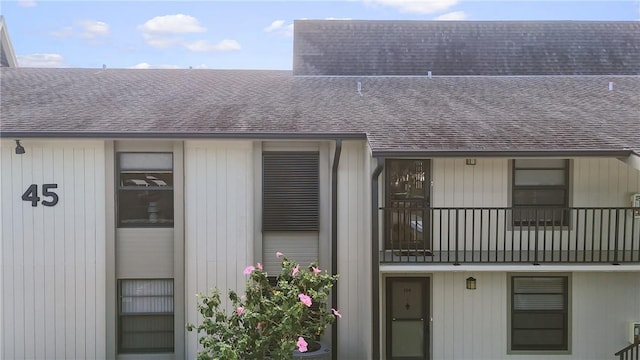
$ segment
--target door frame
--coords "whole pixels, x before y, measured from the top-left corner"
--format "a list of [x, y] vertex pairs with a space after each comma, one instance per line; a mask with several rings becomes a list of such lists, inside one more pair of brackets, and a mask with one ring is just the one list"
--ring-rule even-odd
[[398, 275], [400, 276], [389, 275], [385, 277], [385, 292], [384, 296], [385, 300], [384, 309], [385, 333], [384, 337], [385, 351], [385, 358], [391, 359], [392, 348], [391, 344], [392, 338], [392, 298], [391, 291], [393, 281], [417, 281], [422, 283], [424, 292], [423, 297], [423, 302], [422, 307], [425, 320], [424, 323], [424, 360], [430, 360], [432, 351], [431, 334], [432, 310], [431, 306], [432, 302], [432, 277], [427, 275], [421, 276]]

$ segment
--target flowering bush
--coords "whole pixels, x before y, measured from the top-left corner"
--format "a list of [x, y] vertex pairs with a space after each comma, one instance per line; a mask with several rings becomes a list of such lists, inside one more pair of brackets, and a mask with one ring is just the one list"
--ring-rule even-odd
[[335, 309], [328, 310], [327, 303], [329, 292], [337, 280], [337, 275], [333, 276], [320, 270], [315, 262], [303, 269], [296, 263], [287, 259], [281, 252], [275, 255], [282, 259], [282, 269], [275, 281], [275, 285], [269, 281], [268, 276], [260, 263], [246, 268], [243, 273], [248, 276], [245, 294], [239, 297], [235, 291], [230, 290], [228, 296], [233, 305], [233, 311], [229, 314], [221, 308], [220, 292], [215, 288], [209, 296], [199, 295], [198, 310], [203, 317], [202, 323], [196, 326], [192, 324], [186, 325], [189, 331], [196, 330], [202, 334], [199, 341], [203, 348], [198, 354], [198, 359], [273, 359], [292, 359], [294, 350], [306, 352], [311, 343], [317, 339], [329, 324], [342, 315]]

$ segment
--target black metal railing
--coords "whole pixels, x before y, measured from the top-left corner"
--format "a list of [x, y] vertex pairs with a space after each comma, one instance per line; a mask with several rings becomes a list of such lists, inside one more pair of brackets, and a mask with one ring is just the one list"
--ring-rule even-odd
[[618, 360], [640, 360], [640, 341], [636, 341], [635, 343], [628, 346], [615, 353], [614, 355], [620, 359]]
[[428, 208], [396, 206], [380, 208], [383, 214], [384, 248], [381, 252], [380, 262], [391, 262], [464, 263], [613, 263], [640, 263], [640, 212], [638, 208], [585, 208], [508, 208], [502, 207], [480, 208]]

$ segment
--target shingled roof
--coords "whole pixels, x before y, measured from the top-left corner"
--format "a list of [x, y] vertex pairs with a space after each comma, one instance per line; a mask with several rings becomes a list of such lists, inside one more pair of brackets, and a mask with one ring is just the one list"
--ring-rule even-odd
[[613, 151], [640, 150], [640, 76], [444, 77], [298, 77], [287, 71], [65, 69], [2, 68], [0, 72], [0, 136], [5, 137], [64, 137], [79, 136], [109, 138], [132, 137], [170, 137], [174, 138], [223, 137], [259, 138], [266, 137], [367, 137], [374, 153], [413, 152], [431, 153], [529, 151], [536, 152]]
[[299, 20], [294, 23], [294, 44], [293, 71], [295, 75], [410, 75], [425, 76], [429, 71], [436, 75], [640, 75], [640, 22], [550, 21], [546, 22], [462, 21], [419, 21]]

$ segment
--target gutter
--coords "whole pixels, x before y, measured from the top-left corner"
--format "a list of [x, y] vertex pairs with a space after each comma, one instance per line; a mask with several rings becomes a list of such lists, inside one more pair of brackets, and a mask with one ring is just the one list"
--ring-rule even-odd
[[583, 157], [587, 156], [596, 157], [627, 157], [632, 155], [633, 151], [628, 149], [614, 150], [608, 149], [582, 150], [570, 149], [568, 150], [530, 150], [520, 151], [516, 150], [512, 151], [474, 151], [470, 150], [460, 151], [410, 151], [384, 150], [372, 151], [373, 157], [425, 157], [429, 158], [440, 157]]
[[[331, 271], [332, 275], [338, 274], [338, 268], [337, 264], [338, 260], [337, 253], [338, 239], [338, 231], [337, 227], [338, 215], [338, 209], [337, 205], [338, 197], [337, 189], [338, 183], [338, 169], [342, 147], [342, 139], [335, 139], [335, 149], [331, 177], [331, 185], [332, 189], [331, 198], [332, 207], [331, 212], [332, 233], [331, 234]], [[332, 360], [337, 360], [338, 350], [338, 326], [337, 321], [334, 321], [332, 325], [332, 338], [331, 342], [332, 346]], [[334, 285], [331, 297], [332, 308], [338, 309], [338, 287]]]
[[383, 170], [385, 158], [381, 157], [377, 157], [377, 166], [372, 174], [371, 193], [372, 205], [371, 203], [372, 229], [372, 247], [371, 254], [372, 276], [371, 280], [372, 284], [371, 294], [372, 300], [371, 316], [372, 322], [372, 360], [380, 360], [380, 300], [379, 245], [379, 223], [378, 219], [379, 197], [378, 193], [379, 187], [379, 176]]
[[72, 131], [56, 132], [20, 131], [0, 131], [0, 138], [95, 138], [115, 140], [120, 139], [211, 139], [320, 139], [324, 140], [339, 137], [343, 139], [366, 139], [366, 133], [348, 132], [344, 133], [338, 132], [301, 133], [285, 132], [254, 132], [250, 131], [242, 132], [221, 132], [217, 133], [205, 132], [99, 132], [76, 132]]

